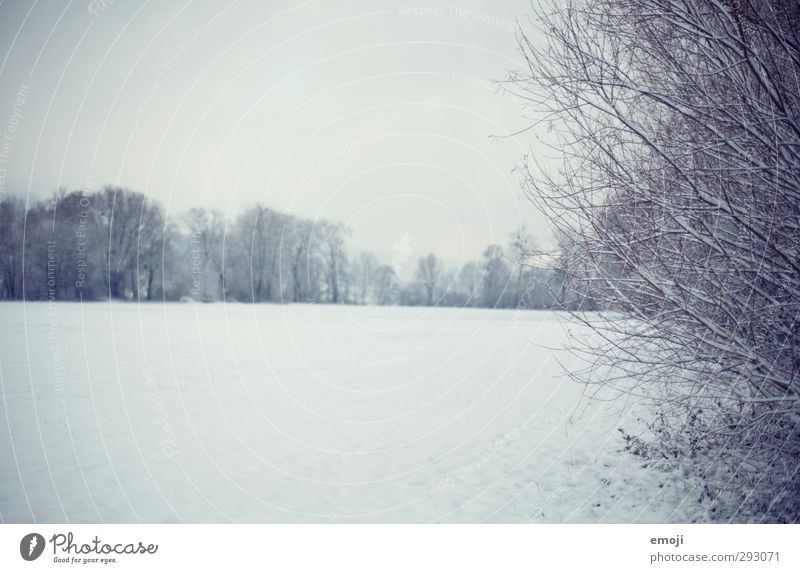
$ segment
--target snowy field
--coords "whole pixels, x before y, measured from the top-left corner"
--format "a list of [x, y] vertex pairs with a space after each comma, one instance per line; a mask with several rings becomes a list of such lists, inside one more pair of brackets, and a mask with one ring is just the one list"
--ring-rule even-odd
[[666, 475], [642, 466], [642, 460], [624, 453], [618, 427], [635, 428], [635, 408], [620, 402], [588, 401], [581, 387], [563, 377], [557, 359], [575, 367], [572, 357], [542, 347], [559, 345], [565, 334], [563, 317], [553, 313], [447, 309], [297, 305], [31, 304], [0, 304], [0, 519], [9, 522], [681, 522], [696, 511], [691, 496], [672, 487]]

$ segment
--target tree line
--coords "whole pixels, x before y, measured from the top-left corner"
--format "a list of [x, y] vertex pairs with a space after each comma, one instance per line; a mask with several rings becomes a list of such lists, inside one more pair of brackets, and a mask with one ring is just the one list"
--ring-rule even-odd
[[[433, 252], [413, 261], [409, 237], [399, 238], [391, 261], [381, 261], [372, 252], [348, 253], [346, 242], [348, 231], [342, 224], [324, 220], [308, 220], [257, 204], [228, 219], [218, 210], [198, 206], [178, 217], [168, 218], [161, 203], [137, 191], [109, 186], [93, 192], [61, 190], [49, 198], [27, 205], [23, 199], [9, 195], [0, 199], [0, 299], [53, 300], [221, 301], [478, 307], [487, 308], [552, 308], [563, 305], [575, 307], [561, 284], [564, 274], [529, 265], [535, 239], [523, 226], [504, 245], [488, 245], [480, 259], [450, 269]], [[399, 277], [402, 266], [416, 263], [413, 280]]]

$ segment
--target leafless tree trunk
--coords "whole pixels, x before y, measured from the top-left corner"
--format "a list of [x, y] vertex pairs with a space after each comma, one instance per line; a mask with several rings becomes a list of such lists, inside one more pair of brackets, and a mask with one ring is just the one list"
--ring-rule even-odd
[[418, 262], [417, 274], [417, 278], [424, 287], [428, 307], [434, 304], [436, 290], [443, 268], [441, 264], [434, 254], [430, 253], [427, 257], [420, 258]]
[[14, 197], [3, 197], [0, 201], [0, 269], [2, 273], [0, 280], [1, 289], [0, 298], [15, 299], [22, 297], [22, 239], [24, 235], [25, 220], [26, 216], [24, 200]]
[[344, 247], [344, 239], [347, 234], [347, 230], [343, 225], [323, 221], [315, 225], [314, 234], [319, 242], [322, 250], [326, 286], [327, 286], [328, 301], [333, 304], [343, 303], [342, 287], [347, 279], [347, 260]]
[[523, 282], [525, 270], [528, 266], [528, 260], [534, 252], [536, 248], [533, 236], [528, 232], [526, 227], [523, 225], [512, 234], [510, 244], [512, 261], [516, 267], [515, 290], [514, 305], [519, 304], [522, 299], [523, 291]]

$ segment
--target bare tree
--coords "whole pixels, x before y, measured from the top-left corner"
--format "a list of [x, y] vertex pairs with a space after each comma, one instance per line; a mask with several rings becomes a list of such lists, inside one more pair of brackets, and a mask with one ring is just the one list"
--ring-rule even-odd
[[290, 289], [292, 302], [299, 302], [315, 299], [316, 282], [315, 275], [316, 254], [312, 243], [313, 231], [313, 224], [307, 221], [295, 220], [288, 225], [284, 232], [284, 243], [288, 261], [288, 272], [291, 285]]
[[323, 221], [315, 225], [314, 235], [319, 242], [323, 262], [328, 302], [335, 304], [343, 302], [342, 286], [347, 281], [347, 258], [345, 254], [344, 241], [347, 231], [344, 225]]
[[386, 305], [393, 304], [396, 299], [398, 285], [396, 274], [392, 266], [384, 265], [377, 269], [375, 285], [376, 291], [376, 303], [381, 306]]
[[432, 252], [425, 257], [419, 259], [416, 274], [417, 280], [419, 280], [423, 287], [425, 292], [427, 305], [431, 307], [434, 303], [436, 291], [440, 277], [443, 271], [443, 268], [437, 257]]
[[480, 298], [481, 271], [478, 263], [474, 262], [467, 262], [458, 269], [456, 282], [457, 280], [458, 290], [465, 294], [464, 306], [477, 306]]
[[493, 244], [488, 246], [483, 253], [483, 258], [481, 266], [481, 288], [482, 306], [490, 308], [500, 307], [504, 306], [504, 298], [507, 292], [511, 278], [511, 274], [507, 264], [501, 247]]
[[192, 281], [192, 294], [205, 301], [221, 300], [224, 296], [224, 266], [223, 247], [226, 224], [224, 217], [219, 211], [203, 208], [192, 208], [187, 215], [190, 231], [190, 253]]
[[287, 220], [286, 216], [258, 203], [241, 214], [236, 222], [236, 238], [232, 249], [247, 252], [247, 261], [239, 261], [239, 267], [234, 274], [238, 277], [242, 276], [242, 265], [246, 268], [244, 276], [250, 276], [246, 286], [238, 285], [238, 292], [254, 302], [275, 301], [274, 288], [278, 281], [277, 272], [280, 255], [281, 238]]
[[162, 272], [165, 238], [168, 228], [163, 210], [160, 204], [150, 200], [143, 201], [139, 215], [139, 230], [137, 239], [136, 260], [136, 297], [152, 302], [159, 292], [163, 294]]
[[356, 303], [361, 304], [367, 304], [370, 299], [370, 291], [373, 289], [375, 281], [375, 275], [379, 265], [377, 258], [372, 253], [361, 253], [358, 258], [351, 266], [351, 273], [354, 279], [357, 291]]
[[146, 199], [143, 194], [119, 187], [107, 186], [97, 196], [95, 200], [96, 209], [95, 216], [102, 238], [100, 242], [104, 247], [105, 252], [104, 263], [104, 274], [109, 296], [115, 298], [126, 298], [129, 291], [134, 298], [138, 298], [139, 280], [136, 263], [140, 234], [149, 222], [143, 219], [143, 215], [146, 211]]
[[529, 233], [525, 225], [521, 225], [511, 236], [509, 247], [511, 252], [510, 255], [515, 268], [515, 288], [514, 305], [519, 304], [523, 294], [526, 270], [530, 268], [528, 262], [536, 248], [535, 241], [533, 235]]
[[1, 274], [0, 279], [0, 297], [7, 299], [16, 299], [22, 297], [22, 241], [24, 236], [25, 216], [25, 205], [23, 199], [4, 196], [0, 202], [0, 270]]

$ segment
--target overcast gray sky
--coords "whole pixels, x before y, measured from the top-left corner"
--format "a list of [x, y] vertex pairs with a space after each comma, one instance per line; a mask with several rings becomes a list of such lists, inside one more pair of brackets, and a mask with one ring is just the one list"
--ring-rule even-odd
[[521, 64], [514, 33], [515, 18], [527, 16], [528, 0], [426, 3], [412, 2], [165, 1], [129, 2], [121, 0], [17, 2], [6, 0], [0, 4], [0, 124], [3, 130], [2, 192], [40, 197], [61, 186], [74, 190], [118, 183], [161, 200], [172, 217], [201, 202], [232, 214], [257, 201], [307, 217], [322, 217], [348, 222], [353, 232], [349, 245], [390, 256], [393, 244], [409, 232], [414, 257], [433, 250], [451, 262], [477, 257], [488, 242], [505, 243], [511, 230], [523, 222], [542, 237], [541, 221], [520, 194], [519, 177], [511, 172], [531, 143], [531, 136], [492, 140], [526, 125], [518, 101], [493, 89], [491, 82]]

